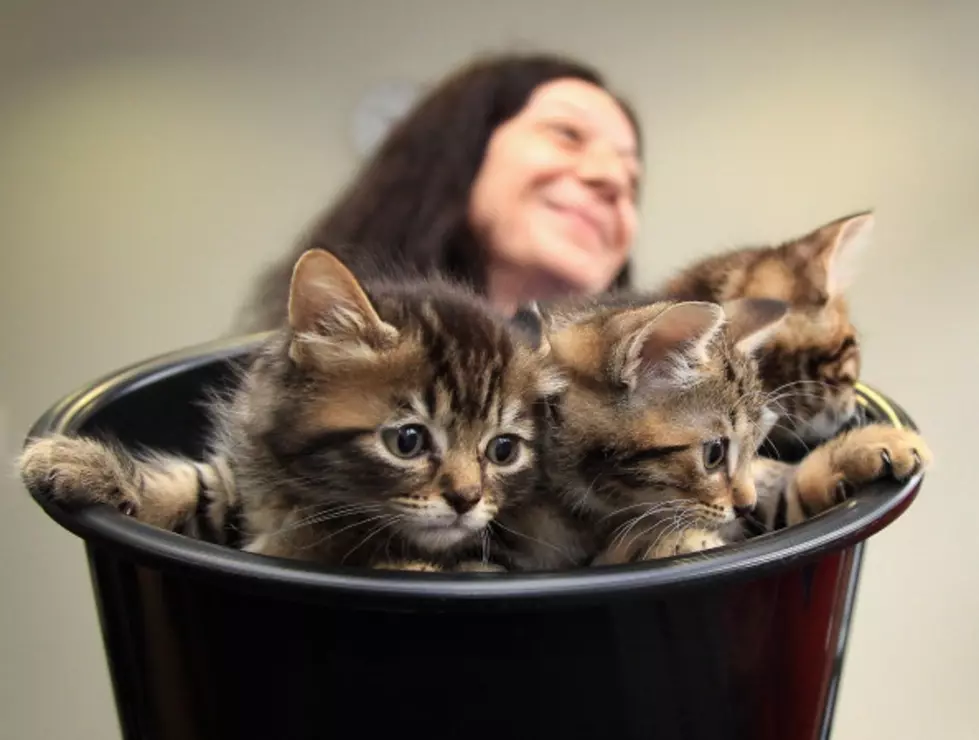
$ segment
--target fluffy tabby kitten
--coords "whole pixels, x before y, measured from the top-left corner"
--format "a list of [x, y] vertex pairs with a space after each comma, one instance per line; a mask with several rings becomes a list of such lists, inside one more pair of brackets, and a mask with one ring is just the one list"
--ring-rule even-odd
[[832, 437], [852, 421], [857, 410], [854, 386], [860, 374], [860, 351], [856, 332], [850, 320], [845, 294], [873, 227], [873, 214], [865, 212], [836, 219], [807, 234], [778, 245], [745, 247], [710, 256], [683, 270], [665, 285], [662, 292], [678, 300], [726, 301], [739, 298], [768, 298], [789, 302], [790, 312], [758, 356], [763, 385], [767, 391], [779, 391], [774, 407], [781, 415], [771, 437], [780, 446], [799, 442], [808, 447]]
[[552, 357], [568, 375], [569, 385], [555, 409], [555, 422], [545, 454], [551, 489], [578, 523], [577, 528], [564, 531], [562, 540], [550, 525], [552, 541], [566, 551], [590, 538], [586, 547], [599, 552], [595, 564], [664, 557], [717, 547], [742, 538], [746, 532], [738, 515], [753, 512], [755, 522], [768, 531], [793, 524], [828, 508], [858, 487], [889, 475], [904, 480], [930, 460], [930, 452], [918, 435], [880, 424], [866, 427], [825, 445], [797, 466], [757, 457], [756, 449], [775, 421], [752, 356], [784, 327], [787, 305], [778, 301], [745, 299], [719, 304], [695, 302], [646, 302], [621, 296], [548, 308], [544, 316]]
[[487, 524], [531, 494], [537, 483], [537, 459], [542, 433], [542, 399], [561, 390], [563, 381], [536, 350], [472, 296], [439, 282], [362, 287], [344, 265], [327, 251], [310, 250], [296, 264], [291, 285], [288, 328], [276, 334], [256, 356], [231, 400], [218, 404], [211, 452], [204, 462], [158, 453], [137, 458], [123, 449], [92, 439], [55, 436], [32, 441], [19, 460], [25, 484], [67, 504], [110, 503], [146, 523], [265, 554], [337, 564], [434, 570], [483, 568]]

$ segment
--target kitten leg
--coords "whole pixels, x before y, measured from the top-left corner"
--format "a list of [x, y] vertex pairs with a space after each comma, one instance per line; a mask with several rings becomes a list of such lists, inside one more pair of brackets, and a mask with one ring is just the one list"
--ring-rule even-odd
[[121, 448], [90, 438], [53, 435], [30, 442], [16, 462], [22, 479], [30, 491], [50, 497], [62, 505], [73, 507], [102, 504], [113, 506], [142, 522], [172, 531], [189, 523], [197, 514], [202, 493], [208, 497], [206, 524], [220, 532], [226, 510], [233, 502], [234, 488], [230, 470], [222, 463], [206, 464], [171, 455], [152, 455], [137, 458]]

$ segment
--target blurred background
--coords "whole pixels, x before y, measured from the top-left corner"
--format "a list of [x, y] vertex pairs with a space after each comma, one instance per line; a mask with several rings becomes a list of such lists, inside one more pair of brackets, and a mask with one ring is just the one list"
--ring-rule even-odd
[[[0, 7], [0, 440], [5, 461], [13, 459], [31, 422], [58, 397], [119, 366], [225, 334], [260, 269], [287, 249], [360, 162], [358, 112], [380, 86], [426, 84], [479, 51], [541, 48], [572, 53], [597, 66], [640, 110], [649, 150], [637, 264], [640, 285], [699, 255], [741, 242], [785, 239], [839, 216], [871, 206], [879, 214], [873, 250], [853, 292], [853, 311], [864, 340], [865, 379], [903, 403], [932, 442], [939, 461], [912, 510], [873, 540], [868, 550], [833, 737], [840, 740], [979, 737], [979, 589], [975, 543], [979, 506], [970, 469], [979, 357], [974, 325], [979, 266], [979, 6], [969, 2], [834, 1], [801, 3], [707, 0], [630, 2], [414, 0], [378, 0], [264, 3], [251, 0], [141, 4], [112, 0], [11, 2]], [[37, 510], [9, 468], [0, 485], [0, 737], [6, 740], [110, 740], [119, 736], [82, 545]]]

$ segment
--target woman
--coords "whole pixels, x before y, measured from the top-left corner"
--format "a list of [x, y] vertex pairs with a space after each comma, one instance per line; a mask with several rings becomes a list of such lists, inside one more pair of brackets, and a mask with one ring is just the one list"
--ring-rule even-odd
[[637, 227], [636, 199], [640, 174], [640, 130], [629, 105], [610, 94], [598, 72], [573, 60], [551, 55], [516, 55], [477, 60], [444, 80], [401, 120], [346, 191], [289, 257], [264, 276], [246, 328], [255, 331], [272, 328], [284, 321], [287, 289], [294, 261], [303, 250], [314, 246], [335, 252], [360, 276], [439, 273], [472, 286], [509, 314], [521, 303], [567, 293], [594, 293], [629, 283], [629, 255]]

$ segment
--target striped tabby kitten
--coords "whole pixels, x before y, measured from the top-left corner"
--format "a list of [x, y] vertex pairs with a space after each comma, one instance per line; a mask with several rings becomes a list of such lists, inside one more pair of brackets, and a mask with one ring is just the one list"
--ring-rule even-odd
[[853, 421], [857, 410], [855, 387], [860, 371], [860, 351], [856, 331], [851, 323], [844, 293], [855, 271], [856, 262], [867, 243], [873, 227], [873, 214], [866, 212], [837, 219], [805, 235], [779, 245], [747, 247], [710, 256], [687, 268], [667, 283], [663, 292], [678, 300], [726, 301], [739, 298], [770, 298], [788, 302], [791, 310], [758, 357], [763, 386], [768, 391], [778, 393], [774, 407], [781, 417], [772, 431], [772, 441], [783, 447], [797, 443], [807, 447], [830, 438]]
[[137, 458], [126, 451], [92, 439], [56, 436], [31, 442], [19, 462], [25, 484], [67, 504], [110, 503], [146, 523], [265, 554], [335, 564], [418, 569], [486, 569], [486, 525], [530, 495], [537, 482], [543, 418], [541, 399], [562, 390], [562, 377], [548, 368], [545, 357], [472, 296], [439, 282], [361, 287], [347, 268], [328, 252], [311, 249], [296, 264], [291, 286], [288, 328], [275, 334], [256, 356], [231, 399], [216, 406], [216, 429], [206, 463], [158, 453]]
[[556, 408], [556, 420], [545, 455], [552, 492], [578, 521], [578, 528], [553, 541], [566, 549], [585, 538], [598, 553], [595, 564], [658, 558], [713, 548], [741, 539], [747, 534], [738, 515], [753, 512], [755, 522], [769, 531], [793, 524], [826, 509], [858, 487], [889, 475], [904, 480], [931, 458], [919, 436], [882, 425], [868, 426], [831, 442], [796, 466], [758, 457], [755, 451], [777, 417], [768, 407], [753, 355], [784, 327], [787, 305], [778, 301], [745, 299], [719, 304], [692, 302], [646, 302], [621, 296], [549, 308], [544, 319], [552, 355], [568, 376], [569, 387]]

